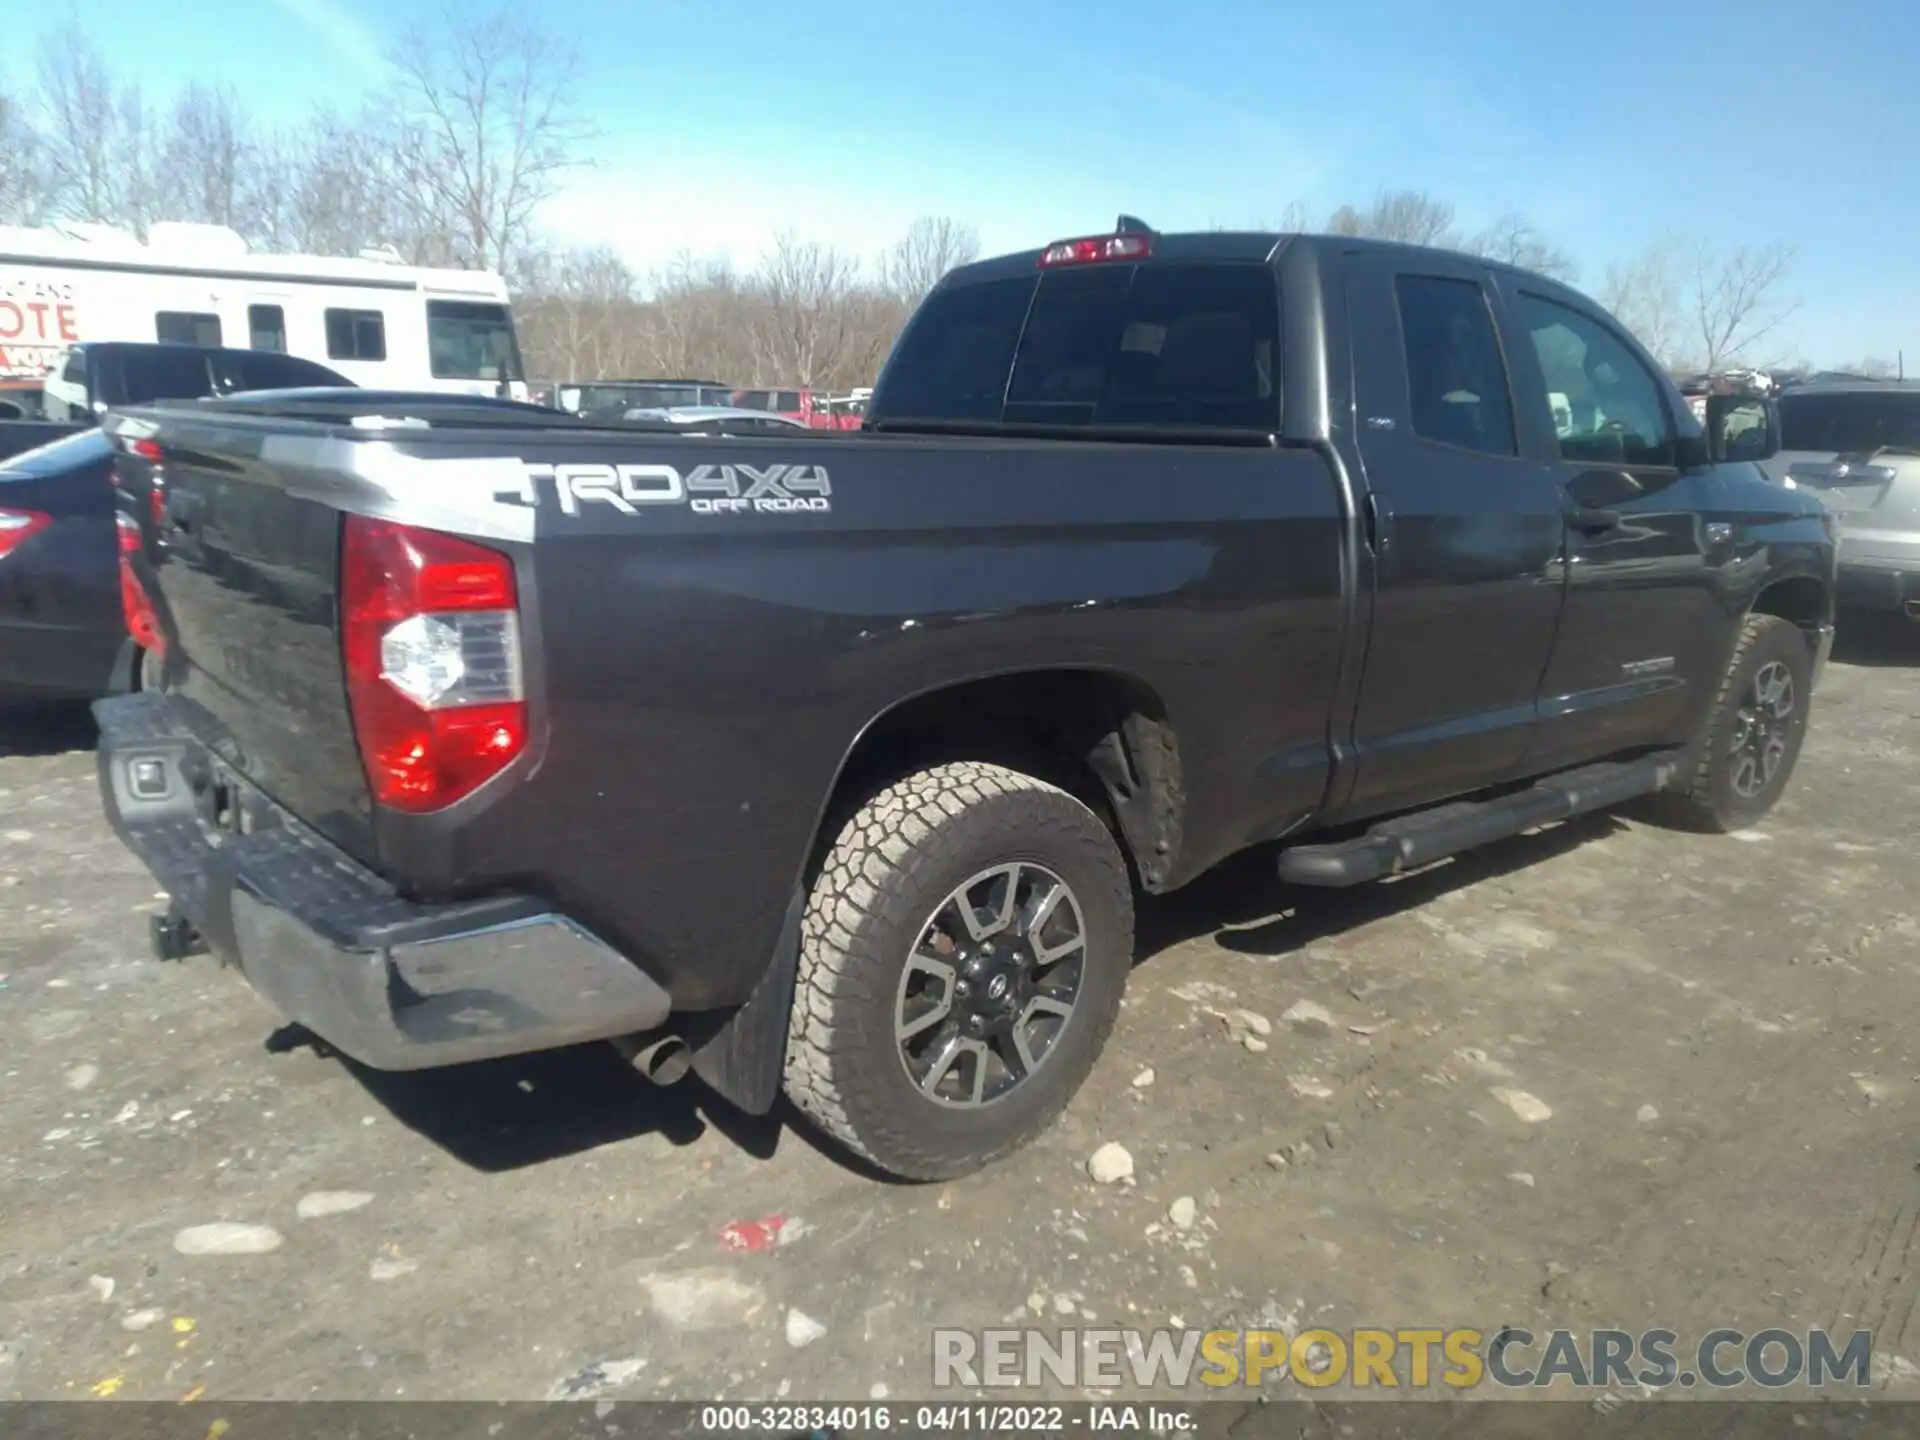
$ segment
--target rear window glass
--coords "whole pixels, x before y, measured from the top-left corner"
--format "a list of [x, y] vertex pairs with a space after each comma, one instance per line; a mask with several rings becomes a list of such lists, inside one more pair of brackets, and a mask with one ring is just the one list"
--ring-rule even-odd
[[337, 387], [351, 383], [325, 367], [296, 357], [265, 353], [233, 353], [216, 359], [222, 391], [239, 392], [255, 390], [317, 387]]
[[112, 452], [112, 443], [101, 429], [94, 427], [41, 446], [0, 460], [0, 482], [43, 478], [109, 458]]
[[999, 420], [1044, 425], [1143, 425], [1272, 430], [1277, 424], [1278, 303], [1272, 273], [1265, 265], [1155, 263], [1137, 266], [1098, 266], [982, 282], [935, 293], [902, 341], [868, 409], [873, 419]]
[[1888, 446], [1920, 450], [1920, 390], [1911, 392], [1802, 394], [1786, 393], [1779, 402], [1783, 450], [1854, 454], [1867, 453]]

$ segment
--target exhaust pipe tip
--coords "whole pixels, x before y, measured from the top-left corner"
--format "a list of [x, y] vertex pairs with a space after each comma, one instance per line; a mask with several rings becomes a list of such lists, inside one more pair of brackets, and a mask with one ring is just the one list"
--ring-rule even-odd
[[1904, 612], [1908, 618], [1920, 620], [1920, 598], [1910, 598], [1904, 601]]
[[621, 1037], [613, 1042], [624, 1058], [646, 1079], [659, 1086], [670, 1086], [684, 1078], [691, 1069], [692, 1051], [683, 1039], [675, 1035], [666, 1035], [646, 1042], [642, 1036]]

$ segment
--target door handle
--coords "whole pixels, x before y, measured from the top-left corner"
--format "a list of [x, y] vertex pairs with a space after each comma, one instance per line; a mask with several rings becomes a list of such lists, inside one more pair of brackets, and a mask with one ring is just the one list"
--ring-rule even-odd
[[1571, 527], [1583, 533], [1596, 534], [1618, 528], [1622, 523], [1621, 511], [1613, 509], [1577, 505], [1569, 508], [1567, 518]]

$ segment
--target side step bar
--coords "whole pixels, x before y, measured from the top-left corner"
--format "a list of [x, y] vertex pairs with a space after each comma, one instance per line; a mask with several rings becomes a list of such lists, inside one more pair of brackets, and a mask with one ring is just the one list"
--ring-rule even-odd
[[1528, 788], [1494, 800], [1446, 804], [1379, 823], [1355, 839], [1334, 844], [1298, 846], [1284, 851], [1279, 860], [1279, 876], [1289, 883], [1327, 887], [1345, 887], [1415, 869], [1479, 845], [1604, 808], [1666, 788], [1681, 774], [1686, 752], [1677, 749], [1655, 753], [1634, 761], [1600, 763], [1546, 777]]

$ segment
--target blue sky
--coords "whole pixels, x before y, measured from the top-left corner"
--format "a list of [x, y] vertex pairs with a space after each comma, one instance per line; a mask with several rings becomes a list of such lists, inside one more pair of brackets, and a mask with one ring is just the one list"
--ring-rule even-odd
[[[1452, 6], [1397, 0], [1301, 5], [1243, 0], [1184, 7], [1143, 0], [895, 0], [837, 6], [756, 0], [542, 0], [526, 9], [580, 42], [585, 63], [580, 102], [605, 132], [596, 171], [573, 182], [546, 219], [570, 240], [611, 243], [644, 270], [686, 251], [751, 260], [781, 226], [870, 254], [922, 213], [945, 213], [974, 223], [991, 252], [1103, 227], [1123, 208], [1164, 229], [1273, 221], [1297, 198], [1317, 214], [1388, 188], [1420, 188], [1452, 200], [1467, 225], [1522, 210], [1582, 263], [1582, 283], [1597, 290], [1605, 265], [1664, 235], [1797, 248], [1789, 290], [1802, 304], [1778, 347], [1825, 363], [1905, 349], [1910, 374], [1920, 372], [1920, 5], [1910, 0], [1619, 0], [1581, 8], [1492, 0]], [[382, 47], [410, 20], [435, 14], [438, 0], [69, 0], [39, 10], [49, 25], [74, 16], [159, 91], [191, 78], [224, 80], [271, 117], [378, 82]], [[13, 46], [0, 69], [23, 81], [29, 46]]]

